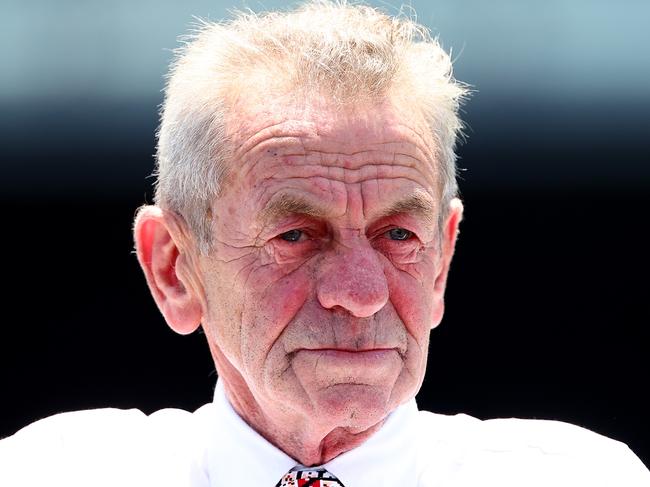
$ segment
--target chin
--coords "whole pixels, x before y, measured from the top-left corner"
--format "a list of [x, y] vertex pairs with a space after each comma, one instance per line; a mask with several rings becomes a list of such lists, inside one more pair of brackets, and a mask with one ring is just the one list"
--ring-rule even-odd
[[371, 427], [384, 420], [397, 405], [390, 402], [391, 390], [370, 385], [349, 383], [340, 383], [320, 390], [313, 394], [311, 398], [316, 409], [315, 413], [321, 420], [329, 422], [333, 427], [342, 427], [354, 430], [362, 431]]

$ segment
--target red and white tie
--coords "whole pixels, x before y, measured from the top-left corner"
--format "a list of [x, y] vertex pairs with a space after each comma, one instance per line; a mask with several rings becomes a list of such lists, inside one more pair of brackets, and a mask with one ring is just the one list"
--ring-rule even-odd
[[275, 487], [345, 487], [341, 481], [335, 476], [322, 467], [317, 468], [300, 466], [296, 466], [283, 476], [281, 480], [277, 483]]

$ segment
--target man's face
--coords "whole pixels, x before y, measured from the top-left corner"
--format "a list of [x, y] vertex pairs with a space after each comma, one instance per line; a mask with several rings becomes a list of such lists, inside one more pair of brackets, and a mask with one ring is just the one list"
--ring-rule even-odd
[[381, 421], [390, 411], [416, 394], [425, 373], [429, 332], [441, 320], [446, 272], [453, 247], [456, 221], [438, 233], [439, 181], [433, 162], [432, 147], [416, 116], [411, 121], [388, 104], [337, 111], [313, 103], [299, 107], [278, 101], [267, 105], [238, 107], [232, 136], [236, 150], [224, 192], [213, 204], [213, 253], [200, 259], [199, 267], [208, 309], [202, 322], [222, 379], [243, 406], [253, 400], [268, 422], [305, 424], [328, 431], [337, 426], [362, 430]]

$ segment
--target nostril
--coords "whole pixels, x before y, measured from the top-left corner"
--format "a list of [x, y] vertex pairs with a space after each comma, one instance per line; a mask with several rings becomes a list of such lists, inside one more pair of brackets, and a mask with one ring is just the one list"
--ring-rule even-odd
[[350, 314], [350, 312], [342, 306], [336, 305], [328, 308], [334, 315], [338, 315], [345, 316]]

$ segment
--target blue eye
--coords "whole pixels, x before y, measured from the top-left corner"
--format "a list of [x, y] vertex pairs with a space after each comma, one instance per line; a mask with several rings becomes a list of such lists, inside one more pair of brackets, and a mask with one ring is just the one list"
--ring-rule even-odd
[[299, 241], [303, 233], [301, 230], [300, 230], [295, 229], [288, 231], [281, 234], [280, 237], [282, 239], [289, 242], [295, 242]]
[[412, 237], [413, 233], [405, 229], [401, 228], [393, 228], [387, 232], [390, 239], [400, 241], [407, 240]]

